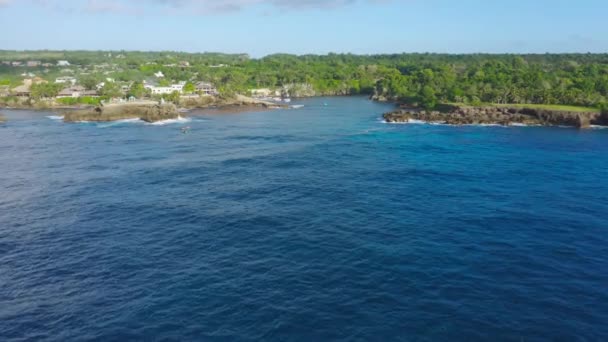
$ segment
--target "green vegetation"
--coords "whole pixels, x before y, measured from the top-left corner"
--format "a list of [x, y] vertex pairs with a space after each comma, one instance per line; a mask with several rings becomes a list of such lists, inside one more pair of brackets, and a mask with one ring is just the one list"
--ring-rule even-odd
[[108, 98], [118, 97], [122, 97], [123, 95], [120, 88], [116, 83], [110, 82], [105, 82], [104, 86], [99, 90], [99, 94], [103, 97]]
[[[480, 103], [475, 106], [493, 106], [500, 107], [523, 108], [540, 109], [560, 111], [581, 112], [599, 112], [601, 108], [593, 107], [576, 106], [566, 105], [535, 104], [526, 103], [518, 104], [507, 104], [485, 103]], [[448, 103], [444, 106], [453, 107], [469, 107], [474, 105], [462, 103]]]
[[[271, 55], [257, 60], [243, 54], [233, 55], [214, 53], [191, 54], [174, 52], [78, 51], [0, 51], [0, 61], [18, 61], [37, 60], [50, 65], [30, 68], [0, 64], [0, 82], [12, 86], [21, 81], [23, 72], [31, 72], [47, 80], [60, 76], [70, 75], [76, 77], [85, 88], [92, 89], [99, 82], [112, 77], [120, 84], [129, 86], [144, 80], [154, 79], [164, 86], [175, 81], [188, 81], [186, 92], [190, 92], [197, 81], [212, 82], [224, 96], [236, 93], [245, 93], [254, 88], [280, 89], [293, 95], [373, 95], [378, 99], [394, 100], [431, 109], [443, 103], [462, 103], [468, 105], [491, 103], [505, 105], [560, 105], [559, 109], [580, 110], [562, 106], [583, 107], [587, 110], [604, 107], [608, 100], [608, 54], [489, 55], [485, 54], [457, 55], [433, 54], [355, 55], [350, 54], [308, 55], [299, 56], [283, 54]], [[119, 95], [119, 89], [109, 86], [101, 90], [103, 96]], [[129, 93], [137, 98], [146, 94], [141, 87], [132, 87]], [[68, 60], [72, 65], [66, 68], [56, 67], [58, 60]], [[156, 80], [154, 74], [161, 71], [166, 77]], [[42, 91], [39, 96], [47, 95]]]
[[62, 89], [64, 85], [52, 83], [41, 83], [39, 84], [32, 84], [30, 89], [31, 91], [31, 99], [39, 99], [56, 97]]
[[131, 97], [140, 98], [147, 94], [147, 90], [145, 89], [143, 84], [139, 82], [134, 82], [131, 86], [127, 94], [127, 97]]
[[501, 106], [507, 107], [524, 108], [540, 109], [560, 111], [581, 112], [599, 112], [598, 108], [590, 107], [577, 106], [561, 105], [555, 105], [533, 104], [502, 104]]
[[65, 98], [60, 98], [56, 100], [58, 104], [62, 105], [71, 106], [80, 104], [85, 105], [99, 105], [100, 101], [100, 98], [88, 97], [82, 97], [76, 98], [69, 97]]
[[196, 88], [193, 83], [189, 82], [187, 82], [184, 87], [183, 91], [187, 94], [191, 94], [195, 92], [196, 90]]

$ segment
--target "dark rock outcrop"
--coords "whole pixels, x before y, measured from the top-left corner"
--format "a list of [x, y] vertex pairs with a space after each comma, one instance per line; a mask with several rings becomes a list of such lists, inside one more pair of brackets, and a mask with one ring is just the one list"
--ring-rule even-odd
[[71, 122], [86, 121], [101, 122], [129, 119], [140, 119], [147, 122], [154, 122], [171, 119], [175, 119], [179, 117], [179, 113], [175, 105], [171, 104], [161, 104], [150, 101], [148, 102], [143, 102], [121, 103], [111, 104], [100, 106], [90, 110], [82, 110], [66, 112], [64, 115], [64, 122]]
[[415, 120], [427, 122], [458, 125], [473, 124], [524, 125], [569, 126], [581, 128], [587, 128], [591, 125], [608, 125], [608, 115], [597, 112], [578, 112], [518, 107], [454, 107], [450, 111], [443, 113], [436, 111], [430, 111], [410, 109], [401, 109], [384, 115], [385, 121], [391, 123], [403, 123]]

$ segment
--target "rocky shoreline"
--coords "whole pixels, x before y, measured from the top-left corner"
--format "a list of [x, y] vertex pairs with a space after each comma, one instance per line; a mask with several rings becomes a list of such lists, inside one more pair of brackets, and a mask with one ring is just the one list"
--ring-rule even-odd
[[139, 119], [148, 122], [154, 122], [171, 119], [175, 119], [179, 118], [179, 113], [176, 106], [172, 104], [162, 104], [151, 101], [140, 101], [138, 102], [109, 104], [96, 107], [92, 109], [71, 111], [64, 113], [64, 122], [79, 122], [83, 121], [102, 122], [130, 119]]
[[382, 115], [386, 123], [394, 123], [423, 122], [456, 125], [489, 125], [493, 124], [507, 126], [515, 125], [566, 126], [581, 128], [588, 128], [594, 125], [608, 125], [608, 113], [592, 112], [576, 112], [561, 110], [555, 110], [519, 107], [486, 106], [484, 107], [455, 107], [447, 112], [430, 111], [411, 109], [402, 109]]
[[[290, 108], [290, 106], [256, 99], [241, 95], [229, 97], [210, 96], [185, 98], [180, 99], [179, 104], [165, 103], [161, 104], [157, 101], [145, 100], [130, 102], [121, 102], [95, 106], [80, 105], [66, 106], [52, 106], [45, 102], [33, 104], [21, 103], [17, 106], [4, 108], [17, 110], [54, 111], [63, 116], [65, 122], [79, 122], [83, 121], [102, 122], [130, 119], [138, 119], [148, 122], [153, 122], [176, 119], [192, 110], [237, 110], [241, 112], [263, 109], [283, 109]], [[7, 120], [0, 115], [0, 123]]]
[[[169, 103], [159, 103], [155, 101], [137, 101], [135, 102], [114, 103], [86, 109], [69, 111], [63, 113], [65, 122], [80, 122], [84, 121], [101, 122], [131, 119], [138, 119], [148, 122], [155, 122], [180, 118], [181, 113], [176, 105]], [[238, 95], [232, 98], [224, 99], [215, 97], [197, 98], [183, 100], [180, 104], [181, 108], [187, 110], [194, 109], [246, 107], [257, 108], [287, 108], [285, 106], [263, 101], [256, 100], [245, 96]]]

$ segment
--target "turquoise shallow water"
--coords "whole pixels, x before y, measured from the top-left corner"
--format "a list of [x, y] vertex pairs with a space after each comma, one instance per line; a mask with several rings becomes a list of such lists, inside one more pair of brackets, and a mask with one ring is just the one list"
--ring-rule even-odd
[[[136, 122], [67, 124], [46, 117], [54, 113], [4, 111], [10, 122], [0, 129], [0, 341], [249, 340], [395, 340], [600, 341], [608, 339], [608, 130], [582, 131], [562, 128], [387, 125], [378, 118], [392, 107], [358, 98], [318, 98], [300, 101], [303, 109], [228, 115], [198, 115], [190, 121], [156, 126]], [[180, 134], [183, 124], [191, 127], [191, 134]]]

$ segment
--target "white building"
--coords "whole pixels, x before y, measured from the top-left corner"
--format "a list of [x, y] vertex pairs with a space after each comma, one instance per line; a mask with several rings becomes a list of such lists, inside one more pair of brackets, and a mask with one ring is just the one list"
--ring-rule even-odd
[[57, 62], [57, 66], [70, 66], [71, 64], [66, 60], [61, 60]]
[[177, 92], [181, 94], [186, 83], [187, 82], [179, 82], [179, 83], [164, 87], [149, 85], [146, 84], [144, 87], [150, 90], [152, 95], [157, 95], [170, 94], [174, 92]]
[[159, 71], [153, 75], [158, 78], [163, 78], [165, 77], [163, 73], [161, 72], [163, 71]]
[[61, 76], [63, 77], [58, 77], [55, 81], [55, 83], [63, 84], [70, 83], [71, 85], [75, 85], [77, 81], [76, 78], [69, 76]]

